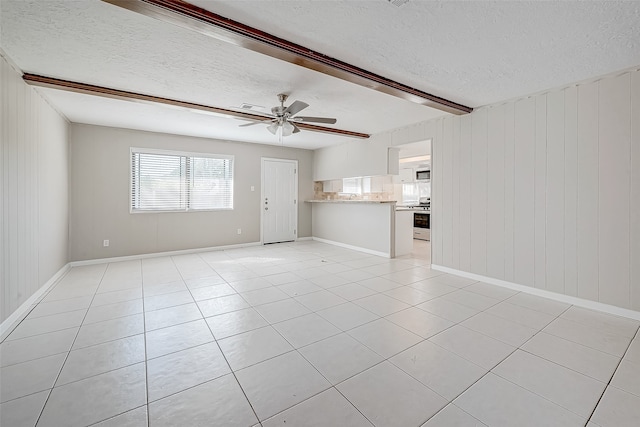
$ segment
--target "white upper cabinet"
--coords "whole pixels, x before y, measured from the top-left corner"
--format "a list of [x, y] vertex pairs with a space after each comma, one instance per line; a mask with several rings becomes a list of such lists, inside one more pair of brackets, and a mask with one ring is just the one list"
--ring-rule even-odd
[[400, 177], [400, 181], [403, 183], [410, 183], [415, 181], [414, 169], [410, 168], [406, 168], [404, 169], [400, 169], [399, 173]]
[[353, 143], [329, 147], [314, 152], [314, 181], [323, 181], [359, 176], [395, 175], [399, 174], [399, 149], [379, 144], [371, 144], [366, 142], [358, 141]]

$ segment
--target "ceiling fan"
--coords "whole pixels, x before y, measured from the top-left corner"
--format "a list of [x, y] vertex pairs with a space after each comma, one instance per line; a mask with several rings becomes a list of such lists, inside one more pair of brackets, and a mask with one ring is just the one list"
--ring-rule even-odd
[[280, 131], [280, 136], [288, 136], [294, 133], [300, 132], [300, 128], [295, 124], [304, 123], [312, 123], [335, 124], [338, 119], [332, 118], [304, 116], [297, 116], [297, 114], [309, 106], [307, 103], [297, 100], [287, 107], [284, 104], [288, 98], [288, 95], [283, 93], [277, 95], [280, 102], [280, 106], [276, 106], [271, 109], [271, 114], [266, 114], [264, 120], [260, 120], [255, 122], [242, 125], [239, 127], [246, 127], [261, 123], [270, 122], [270, 124], [267, 128], [272, 134], [276, 135]]

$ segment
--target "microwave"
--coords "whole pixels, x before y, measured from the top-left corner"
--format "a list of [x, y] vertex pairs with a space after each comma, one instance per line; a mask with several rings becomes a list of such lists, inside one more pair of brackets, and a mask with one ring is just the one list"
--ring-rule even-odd
[[430, 180], [430, 170], [416, 170], [416, 181], [419, 181]]

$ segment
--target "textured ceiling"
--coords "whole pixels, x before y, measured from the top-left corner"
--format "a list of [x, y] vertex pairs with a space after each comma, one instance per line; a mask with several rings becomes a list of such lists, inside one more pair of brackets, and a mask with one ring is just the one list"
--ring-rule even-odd
[[[198, 6], [419, 89], [474, 107], [533, 93], [640, 65], [640, 2], [441, 2], [413, 0], [398, 8], [383, 0], [353, 1], [222, 1], [190, 0]], [[0, 0], [1, 46], [22, 71], [227, 108], [246, 102], [270, 108], [277, 104], [276, 93], [285, 92], [310, 104], [304, 115], [337, 117], [337, 128], [374, 134], [439, 116], [444, 113], [330, 77], [94, 0], [70, 1], [19, 1]], [[72, 121], [261, 143], [276, 143], [262, 125], [239, 129], [237, 120], [208, 116], [160, 106], [149, 106], [39, 89]], [[305, 132], [285, 139], [285, 145], [314, 148], [346, 141], [344, 137]]]
[[298, 0], [292, 1], [228, 1], [192, 0], [194, 4], [224, 16], [273, 34], [403, 83], [472, 107], [477, 107], [545, 90], [640, 65], [640, 1], [427, 1], [413, 0], [397, 8], [385, 0], [339, 1]]

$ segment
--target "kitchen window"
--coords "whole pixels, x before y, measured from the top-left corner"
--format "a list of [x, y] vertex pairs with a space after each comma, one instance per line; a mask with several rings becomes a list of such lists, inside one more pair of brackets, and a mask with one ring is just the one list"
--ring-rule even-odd
[[190, 153], [131, 148], [131, 212], [178, 212], [233, 209], [233, 156]]
[[341, 194], [351, 194], [360, 195], [372, 192], [371, 183], [371, 177], [358, 177], [356, 178], [343, 178], [343, 185]]

